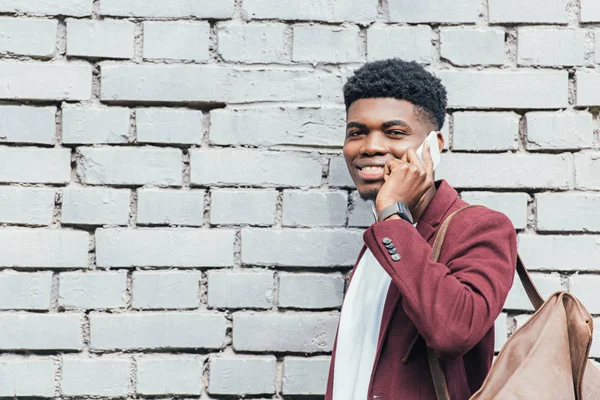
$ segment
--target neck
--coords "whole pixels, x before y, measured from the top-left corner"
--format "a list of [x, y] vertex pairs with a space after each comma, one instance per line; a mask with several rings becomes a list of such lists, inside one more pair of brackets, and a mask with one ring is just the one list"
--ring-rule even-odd
[[424, 211], [427, 207], [435, 195], [437, 190], [434, 182], [434, 184], [431, 187], [422, 197], [416, 208], [411, 212], [414, 222], [417, 223]]

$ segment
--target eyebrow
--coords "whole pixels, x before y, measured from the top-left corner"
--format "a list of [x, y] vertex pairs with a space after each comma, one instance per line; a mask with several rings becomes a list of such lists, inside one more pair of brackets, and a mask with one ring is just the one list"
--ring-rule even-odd
[[357, 128], [363, 130], [367, 130], [367, 126], [365, 124], [357, 122], [349, 122], [347, 125], [347, 129], [353, 128]]
[[[390, 120], [385, 122], [381, 124], [382, 129], [386, 129], [391, 127], [394, 126], [402, 126], [402, 127], [410, 129], [410, 125], [404, 121], [402, 120]], [[359, 122], [349, 122], [347, 125], [347, 129], [353, 128], [357, 128], [363, 130], [368, 130], [367, 125]]]

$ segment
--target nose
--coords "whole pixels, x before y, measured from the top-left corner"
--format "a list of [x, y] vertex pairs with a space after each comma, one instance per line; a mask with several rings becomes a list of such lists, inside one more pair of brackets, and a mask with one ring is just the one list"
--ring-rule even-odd
[[389, 150], [387, 144], [385, 136], [381, 133], [376, 131], [371, 131], [365, 138], [360, 149], [361, 154], [366, 155], [372, 156], [376, 155], [387, 154]]

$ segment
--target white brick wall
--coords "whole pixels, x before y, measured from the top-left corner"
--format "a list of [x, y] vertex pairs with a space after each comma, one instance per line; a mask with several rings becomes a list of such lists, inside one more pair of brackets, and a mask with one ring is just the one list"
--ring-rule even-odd
[[[593, 0], [99, 0], [2, 0], [0, 4], [0, 347], [7, 353], [0, 358], [0, 397], [35, 398], [241, 398], [322, 397], [347, 274], [363, 244], [362, 233], [373, 221], [371, 203], [360, 199], [341, 156], [346, 118], [341, 89], [348, 76], [365, 61], [396, 57], [419, 62], [442, 79], [448, 90], [449, 106], [443, 131], [447, 144], [435, 177], [448, 179], [466, 201], [505, 212], [519, 232], [519, 251], [543, 294], [566, 288], [577, 294], [600, 324], [597, 290], [600, 274], [600, 138], [598, 130], [600, 99], [600, 2]], [[515, 325], [524, 323], [531, 308], [517, 280], [496, 325], [497, 351]], [[600, 340], [597, 336], [590, 355], [600, 361]]]

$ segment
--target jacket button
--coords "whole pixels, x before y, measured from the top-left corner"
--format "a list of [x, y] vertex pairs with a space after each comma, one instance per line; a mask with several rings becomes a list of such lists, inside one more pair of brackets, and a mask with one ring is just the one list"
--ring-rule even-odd
[[395, 247], [393, 248], [388, 249], [388, 251], [390, 255], [397, 254], [397, 250]]
[[388, 237], [386, 237], [382, 239], [382, 243], [385, 245], [389, 245], [392, 244], [392, 240]]
[[401, 258], [402, 257], [398, 254], [392, 254], [391, 257], [392, 260], [395, 261], [399, 261]]

